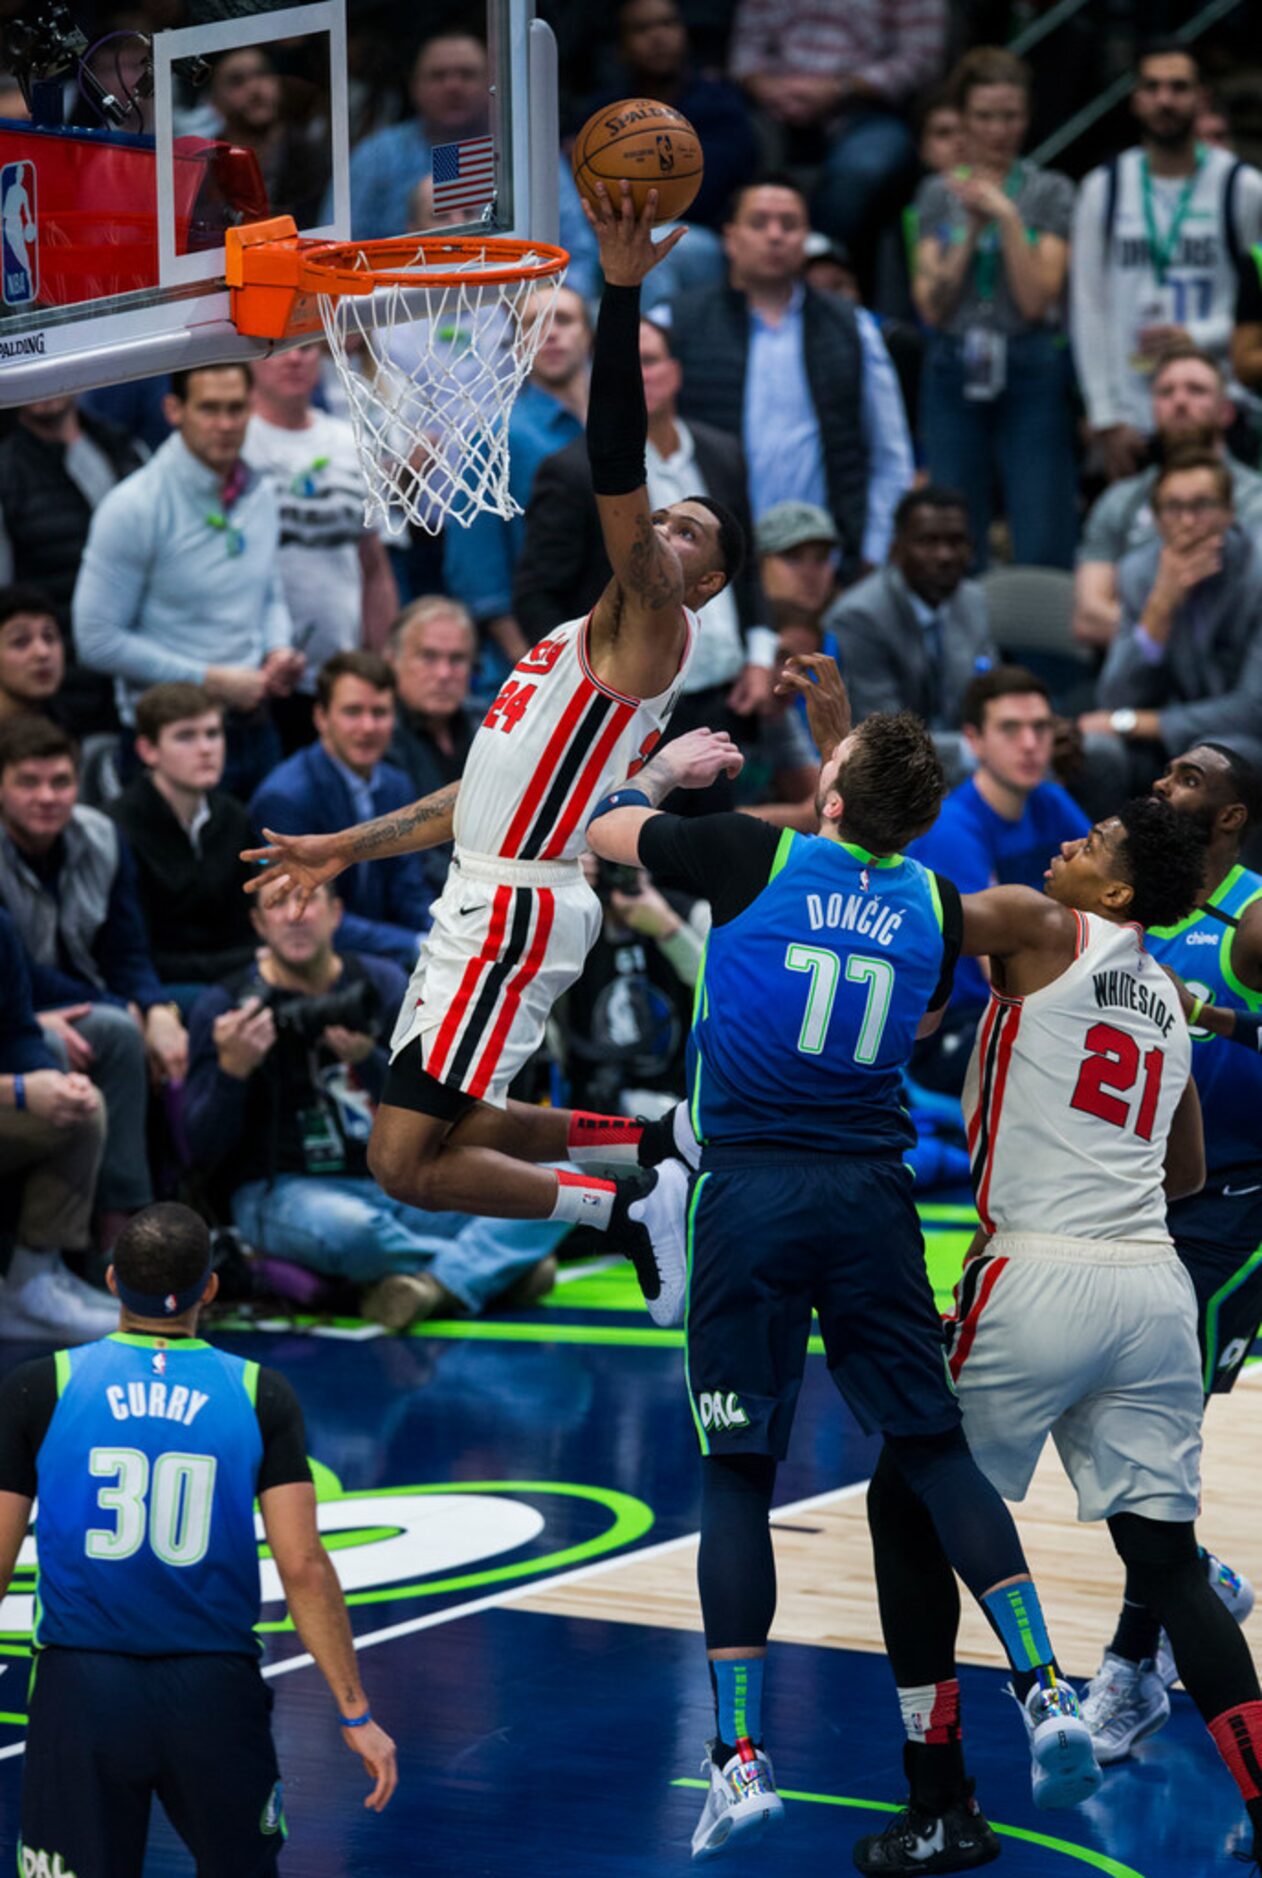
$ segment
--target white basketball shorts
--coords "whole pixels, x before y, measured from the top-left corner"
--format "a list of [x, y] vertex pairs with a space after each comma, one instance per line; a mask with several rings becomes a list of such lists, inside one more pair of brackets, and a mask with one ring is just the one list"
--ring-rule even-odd
[[540, 1047], [553, 1003], [578, 979], [601, 926], [601, 907], [577, 863], [523, 863], [456, 852], [402, 1004], [391, 1042], [391, 1062], [415, 1039], [420, 1038], [423, 1069], [432, 1077], [470, 1097], [504, 1107], [511, 1081]]
[[957, 1287], [955, 1313], [947, 1324], [949, 1360], [963, 1412], [965, 1432], [976, 1461], [1006, 1499], [1022, 1501], [1049, 1433], [1077, 1492], [1079, 1520], [1096, 1521], [1123, 1510], [1166, 1521], [1192, 1521], [1199, 1511], [1202, 1398], [1195, 1290], [1185, 1269], [1169, 1244], [997, 1234], [983, 1255], [969, 1262]]

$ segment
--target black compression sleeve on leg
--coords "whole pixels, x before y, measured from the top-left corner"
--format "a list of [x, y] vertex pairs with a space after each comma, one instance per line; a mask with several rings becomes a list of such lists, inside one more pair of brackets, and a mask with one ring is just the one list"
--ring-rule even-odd
[[1162, 1522], [1123, 1512], [1107, 1520], [1113, 1541], [1127, 1568], [1127, 1584], [1166, 1630], [1183, 1685], [1207, 1723], [1229, 1710], [1259, 1699], [1259, 1686], [1250, 1651], [1238, 1623], [1214, 1593], [1199, 1557], [1193, 1523]]
[[959, 1588], [928, 1511], [893, 1463], [884, 1448], [867, 1490], [867, 1513], [873, 1548], [878, 1601], [886, 1651], [898, 1688], [917, 1688], [950, 1680], [955, 1674], [955, 1649], [960, 1613]]
[[586, 436], [594, 492], [598, 495], [617, 496], [631, 493], [646, 484], [646, 450], [648, 421], [639, 356], [640, 288], [636, 286], [606, 286], [602, 299], [594, 348]]
[[707, 1650], [758, 1647], [766, 1643], [775, 1613], [776, 1583], [769, 1515], [776, 1470], [775, 1459], [762, 1455], [709, 1455], [703, 1460], [701, 1537], [697, 1571]]

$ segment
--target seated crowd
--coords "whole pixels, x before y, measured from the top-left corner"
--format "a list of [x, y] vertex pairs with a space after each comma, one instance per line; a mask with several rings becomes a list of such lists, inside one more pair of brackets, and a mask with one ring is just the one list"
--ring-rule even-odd
[[[1249, 390], [1262, 382], [1262, 173], [1197, 140], [1201, 74], [1188, 49], [1159, 45], [1137, 58], [1131, 104], [1140, 140], [1080, 182], [1022, 159], [1034, 80], [1011, 52], [975, 46], [944, 81], [945, 9], [875, 5], [831, 18], [788, 0], [740, 0], [729, 43], [695, 56], [676, 0], [622, 0], [613, 41], [563, 45], [569, 129], [604, 99], [641, 93], [678, 103], [702, 132], [708, 171], [689, 235], [645, 285], [640, 336], [652, 503], [708, 494], [738, 515], [752, 545], [744, 577], [710, 606], [670, 734], [703, 724], [732, 733], [746, 757], [742, 773], [678, 804], [688, 814], [733, 807], [811, 831], [818, 760], [802, 704], [774, 688], [784, 658], [819, 651], [839, 661], [856, 715], [912, 709], [932, 731], [952, 792], [915, 854], [969, 891], [1002, 880], [1040, 886], [1049, 854], [1155, 779], [1188, 744], [1213, 738], [1262, 763], [1262, 485]], [[609, 577], [584, 443], [598, 267], [566, 161], [560, 160], [562, 235], [574, 264], [509, 426], [513, 491], [523, 512], [429, 538], [364, 524], [363, 477], [323, 346], [177, 373], [141, 398], [128, 388], [23, 407], [0, 442], [0, 1082], [0, 1335], [98, 1336], [113, 1320], [99, 1277], [122, 1222], [159, 1193], [189, 1198], [289, 1296], [402, 1327], [424, 1317], [530, 1304], [550, 1289], [566, 1225], [427, 1213], [389, 1198], [369, 1176], [366, 1146], [395, 1014], [450, 859], [444, 848], [353, 867], [295, 918], [246, 897], [243, 852], [270, 833], [334, 832], [457, 781], [483, 711], [511, 666], [556, 625], [588, 610]], [[591, 860], [602, 934], [521, 1094], [628, 1113], [661, 1112], [676, 1099], [708, 908]], [[487, 67], [478, 41], [447, 31], [419, 48], [408, 116], [362, 123], [350, 166], [356, 235], [388, 234], [424, 218], [430, 150], [477, 127]], [[913, 1093], [956, 1095], [988, 986], [973, 965], [960, 967], [946, 1023], [916, 1061]], [[1169, 236], [1151, 271], [1119, 258], [1145, 213], [1138, 175]], [[1175, 205], [1205, 190], [1198, 280], [1180, 271]], [[1002, 584], [1018, 568], [1037, 586], [1038, 633]], [[920, 1171], [958, 1182], [967, 1171], [959, 1144]]]

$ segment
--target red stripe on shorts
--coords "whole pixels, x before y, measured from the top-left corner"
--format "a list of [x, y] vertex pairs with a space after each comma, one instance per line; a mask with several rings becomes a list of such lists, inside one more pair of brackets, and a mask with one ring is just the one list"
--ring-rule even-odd
[[507, 886], [498, 886], [495, 890], [490, 924], [486, 938], [478, 954], [467, 964], [458, 990], [439, 1029], [428, 1059], [424, 1065], [426, 1072], [435, 1077], [441, 1077], [463, 1020], [475, 995], [482, 975], [496, 959], [503, 941], [513, 890]]
[[535, 933], [526, 957], [516, 974], [507, 985], [498, 1017], [475, 1071], [467, 1093], [478, 1100], [484, 1096], [520, 1006], [522, 990], [537, 974], [544, 959], [555, 915], [555, 896], [552, 889], [541, 888], [536, 891], [537, 909]]
[[953, 1380], [957, 1380], [974, 1343], [980, 1319], [1000, 1274], [1008, 1262], [1006, 1258], [999, 1257], [992, 1260], [989, 1268], [982, 1279], [974, 1304], [960, 1327], [959, 1334], [949, 1359], [949, 1366]]

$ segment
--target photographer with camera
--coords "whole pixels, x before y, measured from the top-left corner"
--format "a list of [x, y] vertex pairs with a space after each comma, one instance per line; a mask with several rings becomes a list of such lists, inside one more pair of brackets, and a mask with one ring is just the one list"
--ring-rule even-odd
[[555, 1268], [548, 1255], [568, 1228], [551, 1222], [472, 1220], [464, 1215], [426, 1213], [388, 1197], [367, 1172], [367, 1142], [388, 1066], [387, 1041], [406, 986], [402, 971], [386, 959], [335, 949], [343, 903], [328, 886], [319, 888], [299, 915], [256, 903], [252, 921], [262, 943], [255, 962], [204, 993], [192, 1010], [184, 1118], [195, 1163], [215, 1177], [237, 1228], [256, 1248], [329, 1277], [365, 1287], [362, 1314], [397, 1330], [422, 1317], [478, 1311], [493, 1299], [528, 1303], [550, 1288]]

